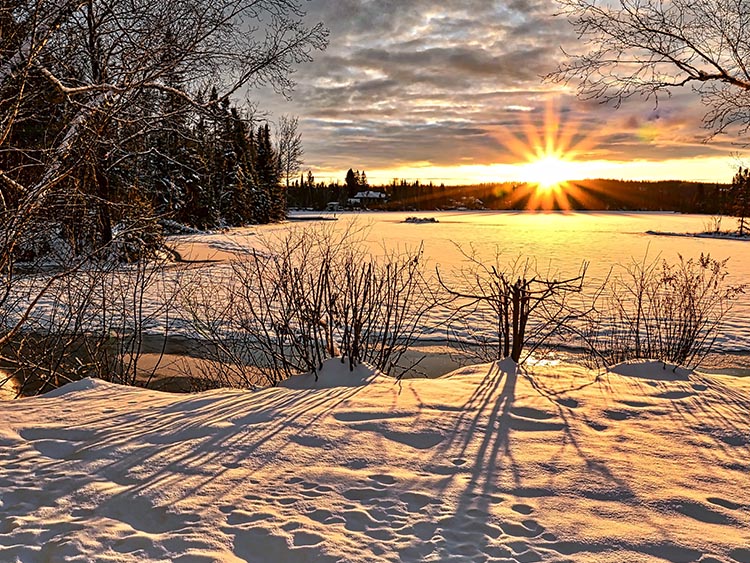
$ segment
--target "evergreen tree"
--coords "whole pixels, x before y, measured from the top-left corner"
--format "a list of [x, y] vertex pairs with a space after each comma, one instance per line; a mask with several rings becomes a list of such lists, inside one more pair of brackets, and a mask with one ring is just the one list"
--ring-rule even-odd
[[254, 220], [252, 209], [252, 194], [255, 189], [255, 179], [251, 129], [241, 116], [237, 108], [231, 108], [231, 125], [232, 131], [231, 144], [234, 157], [233, 171], [231, 179], [228, 201], [229, 205], [225, 216], [228, 222], [233, 225], [244, 225]]
[[750, 170], [746, 169], [740, 167], [736, 175], [734, 176], [730, 190], [730, 212], [738, 218], [738, 230], [740, 236], [744, 236], [748, 230], [748, 217], [750, 217]]
[[359, 172], [356, 173], [350, 168], [347, 172], [345, 179], [345, 184], [347, 192], [349, 198], [353, 198], [359, 190]]
[[[198, 171], [200, 167], [195, 127], [190, 124], [195, 111], [185, 98], [169, 91], [158, 94], [159, 98], [155, 105], [155, 126], [153, 131], [146, 136], [144, 149], [148, 153], [147, 171], [143, 179], [143, 183], [157, 213], [193, 224], [193, 212], [190, 208], [190, 196], [200, 190]], [[164, 75], [164, 83], [175, 91], [183, 91], [186, 87], [183, 74], [174, 60]], [[166, 46], [173, 45], [176, 41], [174, 34], [168, 30], [165, 36]], [[167, 48], [164, 57], [169, 60], [173, 49]]]
[[270, 127], [266, 124], [258, 127], [255, 142], [256, 149], [255, 154], [255, 170], [257, 182], [253, 204], [255, 218], [255, 222], [264, 223], [282, 219], [286, 209], [285, 201], [279, 201], [279, 185], [278, 160], [270, 140]]
[[[297, 0], [254, 3], [166, 0], [157, 3], [120, 1], [30, 2], [3, 0], [0, 4], [0, 206], [8, 217], [17, 212], [24, 225], [51, 223], [52, 238], [65, 237], [74, 253], [85, 253], [116, 241], [115, 235], [155, 226], [157, 216], [169, 216], [204, 227], [243, 222], [250, 213], [247, 192], [258, 191], [252, 159], [241, 155], [249, 137], [238, 141], [236, 119], [226, 101], [257, 80], [286, 91], [291, 85], [288, 76], [297, 64], [310, 59], [310, 51], [324, 48], [327, 33], [322, 25], [306, 26]], [[193, 88], [208, 76], [230, 76], [220, 91], [202, 92]], [[276, 194], [275, 216], [283, 216], [283, 191]], [[25, 209], [24, 200], [32, 207], [33, 219]], [[237, 17], [226, 18], [228, 9]]]
[[256, 181], [256, 186], [252, 203], [254, 222], [259, 223], [266, 223], [270, 221], [270, 194], [265, 181], [267, 175], [268, 161], [268, 152], [263, 142], [263, 128], [261, 124], [255, 132], [254, 139], [254, 169]]

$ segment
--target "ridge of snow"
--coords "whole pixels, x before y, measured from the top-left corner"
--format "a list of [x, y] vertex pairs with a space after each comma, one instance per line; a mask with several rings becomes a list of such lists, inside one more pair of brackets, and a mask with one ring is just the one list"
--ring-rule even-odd
[[327, 389], [339, 387], [357, 387], [381, 381], [396, 381], [381, 372], [365, 363], [359, 364], [351, 371], [347, 360], [339, 358], [330, 358], [325, 360], [317, 374], [309, 373], [291, 377], [279, 383], [279, 386], [291, 389]]
[[516, 375], [518, 371], [519, 365], [511, 358], [509, 357], [502, 360], [483, 364], [479, 364], [464, 366], [441, 376], [436, 379], [450, 379], [467, 376], [472, 377], [483, 376], [489, 373], [495, 372], [499, 374], [505, 374]]
[[116, 384], [111, 384], [95, 378], [88, 377], [86, 378], [68, 383], [58, 388], [41, 395], [44, 398], [60, 398], [70, 394], [82, 391], [95, 390], [107, 387], [116, 387]]
[[693, 372], [692, 370], [658, 360], [631, 360], [614, 365], [608, 368], [609, 372], [624, 376], [645, 379], [669, 381], [687, 380]]

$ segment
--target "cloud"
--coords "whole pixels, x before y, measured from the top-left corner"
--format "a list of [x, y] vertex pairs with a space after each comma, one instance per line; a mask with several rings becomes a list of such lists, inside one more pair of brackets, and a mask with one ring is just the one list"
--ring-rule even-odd
[[541, 77], [555, 68], [565, 45], [574, 46], [577, 40], [564, 18], [553, 17], [555, 6], [550, 0], [451, 0], [440, 2], [429, 0], [313, 0], [307, 4], [309, 21], [323, 21], [331, 28], [330, 48], [296, 73], [297, 87], [290, 103], [264, 93], [259, 103], [274, 114], [287, 113], [299, 115], [308, 166], [317, 170], [386, 169], [417, 163], [448, 167], [476, 163], [510, 163], [519, 158], [502, 140], [506, 136], [528, 137], [529, 128], [543, 128], [547, 101], [553, 97], [565, 126], [597, 140], [587, 144], [586, 156], [619, 160], [655, 158], [655, 146], [660, 158], [713, 156], [727, 149], [725, 144], [704, 145], [700, 126], [701, 106], [692, 92], [679, 93], [654, 112], [653, 102], [631, 101], [618, 111], [598, 103], [578, 101], [567, 88], [542, 82]]

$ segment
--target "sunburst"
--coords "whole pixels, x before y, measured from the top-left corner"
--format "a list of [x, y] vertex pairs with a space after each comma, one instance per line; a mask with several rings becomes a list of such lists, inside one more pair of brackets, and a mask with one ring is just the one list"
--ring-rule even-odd
[[577, 159], [595, 146], [595, 140], [593, 135], [583, 133], [574, 124], [564, 122], [559, 111], [553, 102], [546, 103], [543, 123], [533, 121], [531, 112], [525, 115], [520, 134], [509, 131], [502, 131], [500, 140], [518, 160], [517, 166], [519, 179], [523, 182], [514, 197], [518, 201], [525, 201], [525, 208], [547, 210], [555, 209], [570, 210], [574, 204], [585, 207], [590, 196], [571, 180], [583, 180], [583, 168]]
[[577, 173], [575, 163], [568, 159], [566, 155], [561, 153], [545, 154], [543, 153], [536, 156], [535, 159], [521, 166], [521, 170], [520, 175], [525, 181], [536, 185], [543, 192], [551, 191], [553, 188], [569, 179], [576, 179], [570, 175]]

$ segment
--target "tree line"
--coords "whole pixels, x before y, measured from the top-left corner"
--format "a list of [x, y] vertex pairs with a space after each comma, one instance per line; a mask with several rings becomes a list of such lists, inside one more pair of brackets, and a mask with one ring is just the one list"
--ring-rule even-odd
[[[290, 186], [287, 194], [290, 207], [308, 208], [323, 210], [332, 201], [346, 207], [348, 198], [353, 197], [355, 191], [372, 190], [386, 194], [387, 200], [374, 205], [381, 209], [394, 211], [468, 209], [521, 210], [528, 209], [532, 202], [536, 186], [515, 182], [505, 182], [450, 186], [428, 182], [396, 180], [387, 185], [370, 186], [369, 184], [316, 182], [313, 173], [309, 172]], [[744, 192], [735, 186], [750, 185], [750, 181], [743, 184], [736, 179], [733, 184], [679, 181], [661, 181], [649, 182], [599, 179], [569, 182], [561, 188], [562, 201], [552, 204], [551, 209], [647, 211], [672, 211], [692, 213], [737, 215], [739, 202], [750, 199], [741, 197]]]

